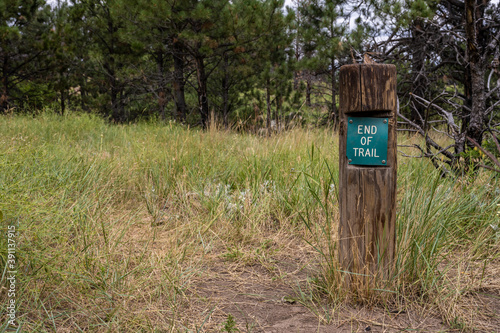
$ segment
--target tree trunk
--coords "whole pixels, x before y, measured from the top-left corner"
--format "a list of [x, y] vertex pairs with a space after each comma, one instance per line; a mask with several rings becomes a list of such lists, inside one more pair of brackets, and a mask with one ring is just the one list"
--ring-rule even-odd
[[206, 129], [208, 125], [209, 113], [209, 108], [207, 94], [207, 79], [205, 71], [204, 62], [204, 57], [198, 54], [195, 58], [196, 67], [197, 73], [197, 77], [198, 89], [197, 89], [201, 122], [203, 129]]
[[158, 94], [159, 112], [161, 121], [165, 121], [166, 119], [165, 109], [166, 101], [166, 95], [165, 90], [162, 86], [161, 89]]
[[[426, 51], [421, 48], [425, 48], [426, 44], [423, 27], [424, 23], [422, 19], [417, 19], [413, 22], [412, 31], [411, 47], [412, 51], [412, 84], [411, 91], [416, 95], [425, 98], [425, 88], [426, 86], [424, 70]], [[413, 104], [411, 107], [410, 119], [421, 127], [424, 125], [422, 119], [424, 118], [425, 108], [422, 103], [416, 102], [412, 96]]]
[[173, 45], [174, 72], [173, 84], [174, 92], [174, 98], [176, 106], [176, 117], [179, 122], [185, 120], [186, 114], [186, 106], [184, 88], [185, 83], [184, 80], [184, 60], [182, 55], [182, 51], [181, 47], [178, 43], [174, 42]]
[[[484, 29], [483, 25], [484, 9], [485, 7], [481, 0], [465, 0], [465, 28], [467, 40], [467, 55], [470, 71], [470, 81], [472, 97], [472, 102], [469, 123], [466, 131], [466, 135], [473, 139], [481, 145], [483, 138], [483, 134], [485, 127], [485, 83], [484, 79], [485, 67], [485, 60], [482, 54], [484, 50], [484, 39], [479, 35]], [[467, 143], [472, 147], [472, 143]]]
[[277, 85], [276, 90], [276, 99], [275, 97], [276, 102], [275, 119], [276, 127], [276, 131], [279, 132], [280, 128], [280, 121], [281, 105], [281, 101], [282, 97], [281, 96], [280, 89], [279, 85]]
[[227, 54], [224, 54], [223, 70], [224, 74], [222, 81], [223, 97], [223, 118], [224, 126], [227, 131], [228, 128], [228, 124], [229, 102], [229, 81], [228, 62], [228, 58]]
[[[295, 55], [296, 63], [298, 63], [300, 57], [299, 40], [298, 36], [296, 36], [295, 43]], [[294, 85], [294, 90], [299, 90], [299, 81], [300, 71], [296, 69], [294, 72], [294, 82], [293, 87]]]
[[260, 111], [258, 106], [255, 102], [253, 105], [254, 109], [254, 129], [253, 129], [255, 134], [259, 133], [258, 132], [258, 127], [259, 111]]
[[113, 23], [112, 19], [109, 16], [109, 11], [107, 12], [108, 18], [108, 32], [110, 35], [110, 41], [108, 46], [109, 52], [107, 62], [104, 66], [110, 83], [110, 88], [111, 108], [112, 112], [111, 117], [114, 122], [121, 122], [123, 116], [120, 108], [118, 95], [120, 91], [118, 87], [118, 81], [116, 75], [116, 68], [114, 55], [115, 53], [115, 38], [116, 28]]
[[464, 86], [464, 92], [465, 98], [461, 112], [461, 126], [460, 133], [459, 137], [455, 139], [454, 148], [455, 153], [456, 157], [454, 163], [458, 159], [459, 154], [465, 152], [466, 142], [466, 138], [467, 128], [469, 127], [470, 119], [470, 111], [468, 111], [472, 109], [472, 104], [473, 96], [472, 89], [471, 70], [469, 65], [464, 70], [464, 78], [463, 82]]
[[80, 103], [81, 109], [85, 111], [89, 111], [88, 105], [87, 104], [87, 100], [86, 77], [84, 76], [82, 76], [80, 80]]
[[111, 99], [112, 119], [115, 122], [121, 122], [122, 115], [121, 112], [119, 105], [119, 100], [118, 96], [119, 94], [119, 90], [117, 86], [117, 80], [115, 74], [113, 66], [112, 68], [113, 68], [108, 74], [110, 78], [111, 84], [110, 95]]
[[311, 78], [310, 71], [306, 70], [305, 72], [306, 76], [306, 104], [309, 108], [311, 105]]
[[61, 109], [60, 114], [61, 116], [64, 115], [66, 106], [65, 94], [65, 90], [66, 89], [62, 88], [60, 90], [60, 105]]
[[336, 74], [334, 57], [331, 60], [331, 96], [332, 100], [331, 111], [330, 119], [332, 123], [334, 128], [336, 128], [337, 124], [338, 114], [336, 104], [336, 80], [335, 76]]
[[155, 57], [157, 64], [158, 77], [160, 78], [158, 96], [158, 110], [161, 121], [165, 121], [166, 117], [165, 113], [166, 97], [165, 79], [164, 68], [163, 63], [164, 65], [164, 56], [162, 50], [158, 50]]
[[[64, 115], [66, 107], [66, 96], [65, 92], [67, 85], [67, 83], [65, 75], [64, 70], [60, 70], [59, 73], [59, 83], [60, 103], [60, 116]], [[69, 92], [68, 94], [68, 99], [69, 97]]]
[[2, 71], [3, 76], [2, 79], [2, 92], [0, 98], [0, 111], [5, 112], [9, 107], [8, 99], [9, 99], [8, 78], [8, 56], [5, 56], [4, 59]]
[[266, 95], [267, 113], [267, 122], [268, 136], [271, 136], [271, 112], [270, 93], [270, 79], [268, 78], [266, 82]]

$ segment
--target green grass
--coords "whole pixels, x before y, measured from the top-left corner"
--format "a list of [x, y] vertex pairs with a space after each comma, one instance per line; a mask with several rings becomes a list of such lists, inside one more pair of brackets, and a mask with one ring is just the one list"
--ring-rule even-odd
[[[85, 114], [60, 117], [46, 112], [34, 118], [27, 116], [4, 116], [0, 118], [0, 210], [3, 215], [2, 230], [5, 234], [9, 223], [17, 225], [17, 318], [26, 332], [74, 331], [174, 331], [201, 331], [210, 311], [195, 316], [187, 311], [192, 283], [203, 274], [213, 255], [231, 261], [265, 264], [286, 247], [281, 243], [271, 246], [270, 235], [287, 235], [308, 241], [322, 255], [316, 285], [335, 302], [342, 302], [349, 293], [336, 286], [335, 245], [338, 213], [335, 183], [338, 177], [338, 135], [330, 130], [294, 130], [269, 138], [226, 132], [193, 130], [175, 124], [141, 123], [126, 125], [111, 125], [97, 117]], [[498, 236], [489, 224], [498, 223], [497, 210], [500, 197], [498, 180], [485, 172], [475, 180], [441, 179], [426, 161], [401, 159], [398, 174], [398, 241], [397, 274], [388, 286], [393, 302], [426, 302], [434, 305], [448, 322], [467, 322], [462, 317], [460, 296], [481, 286], [481, 275], [488, 274], [488, 263], [498, 258], [499, 246]], [[457, 291], [456, 269], [462, 270], [469, 271], [478, 265], [484, 271], [472, 283]], [[0, 240], [1, 270], [6, 271], [7, 241], [3, 236]], [[7, 295], [4, 289], [0, 295], [3, 314], [6, 306]], [[378, 296], [364, 295], [362, 301], [379, 302]], [[456, 305], [449, 310], [440, 305], [443, 299]]]

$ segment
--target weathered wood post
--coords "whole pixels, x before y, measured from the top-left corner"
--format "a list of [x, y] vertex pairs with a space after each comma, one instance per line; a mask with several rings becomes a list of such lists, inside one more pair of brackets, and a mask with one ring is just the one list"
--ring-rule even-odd
[[356, 282], [362, 287], [372, 286], [380, 280], [388, 277], [393, 265], [395, 246], [397, 152], [396, 131], [397, 120], [396, 69], [394, 65], [371, 64], [357, 64], [340, 67], [340, 174], [339, 189], [340, 193], [339, 258], [341, 270], [354, 273], [348, 275], [345, 281], [349, 284]]

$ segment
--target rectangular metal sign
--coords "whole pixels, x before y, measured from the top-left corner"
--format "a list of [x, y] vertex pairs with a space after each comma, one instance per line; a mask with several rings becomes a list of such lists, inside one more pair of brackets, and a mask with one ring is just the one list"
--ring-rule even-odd
[[366, 165], [383, 166], [387, 164], [388, 138], [388, 118], [360, 117], [348, 117], [346, 148], [346, 153], [348, 160], [348, 164], [353, 165]]

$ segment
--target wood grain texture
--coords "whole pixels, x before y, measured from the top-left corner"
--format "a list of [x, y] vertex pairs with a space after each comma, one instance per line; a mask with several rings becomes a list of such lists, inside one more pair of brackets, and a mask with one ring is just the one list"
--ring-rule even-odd
[[[364, 64], [343, 66], [340, 70], [340, 152], [339, 189], [340, 193], [339, 260], [342, 270], [352, 272], [357, 276], [367, 275], [365, 284], [373, 285], [374, 279], [387, 278], [392, 270], [396, 243], [396, 175], [397, 171], [396, 110], [396, 70], [394, 65]], [[388, 158], [386, 166], [357, 166], [348, 164], [346, 153], [347, 116], [380, 117], [387, 117], [389, 121], [388, 146]]]
[[396, 106], [396, 101], [397, 97], [396, 92], [396, 67], [393, 65], [386, 65], [381, 64], [377, 65], [360, 65], [361, 77], [361, 100], [362, 108], [361, 112], [372, 111], [381, 111], [394, 110]]
[[341, 88], [339, 92], [339, 102], [340, 112], [343, 113], [355, 112], [361, 109], [361, 83], [360, 70], [359, 65], [345, 65], [340, 68], [339, 85]]

